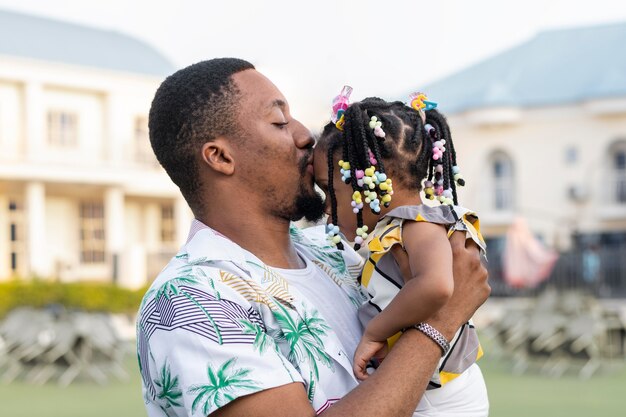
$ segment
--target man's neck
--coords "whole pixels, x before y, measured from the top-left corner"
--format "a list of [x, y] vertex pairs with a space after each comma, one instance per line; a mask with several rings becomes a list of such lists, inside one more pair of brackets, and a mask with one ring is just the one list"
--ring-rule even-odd
[[[224, 211], [219, 212], [211, 210], [198, 219], [205, 224], [228, 238], [257, 257], [267, 265], [285, 269], [300, 269], [305, 267], [304, 263], [298, 255], [289, 233], [290, 221], [261, 213], [252, 210]], [[237, 216], [225, 216], [224, 213], [237, 213]]]

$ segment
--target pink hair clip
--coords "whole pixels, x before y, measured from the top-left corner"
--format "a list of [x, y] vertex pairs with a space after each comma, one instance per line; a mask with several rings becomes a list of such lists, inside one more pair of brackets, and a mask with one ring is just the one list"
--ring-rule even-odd
[[339, 130], [343, 130], [344, 118], [343, 116], [350, 103], [349, 102], [349, 98], [352, 92], [352, 87], [346, 85], [342, 89], [339, 95], [334, 98], [332, 102], [331, 120], [336, 126]]

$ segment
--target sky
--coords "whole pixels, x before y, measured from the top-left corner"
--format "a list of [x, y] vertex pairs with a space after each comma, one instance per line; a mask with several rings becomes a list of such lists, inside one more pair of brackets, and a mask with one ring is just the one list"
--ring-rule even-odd
[[129, 34], [147, 42], [160, 51], [178, 68], [212, 57], [233, 56], [249, 60], [281, 89], [290, 103], [292, 114], [313, 129], [319, 129], [328, 118], [330, 101], [346, 83], [354, 87], [353, 99], [374, 96], [390, 99], [403, 99], [412, 91], [528, 40], [545, 30], [621, 22], [626, 22], [626, 1], [616, 0], [437, 0], [387, 0], [298, 1], [294, 0], [176, 0], [0, 0], [0, 8], [40, 15]]

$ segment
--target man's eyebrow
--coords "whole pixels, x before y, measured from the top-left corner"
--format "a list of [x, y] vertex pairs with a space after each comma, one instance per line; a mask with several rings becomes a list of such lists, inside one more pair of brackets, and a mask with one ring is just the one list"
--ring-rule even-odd
[[287, 104], [284, 100], [280, 99], [276, 99], [272, 101], [268, 107], [270, 109], [274, 107], [278, 107], [284, 110], [287, 106]]

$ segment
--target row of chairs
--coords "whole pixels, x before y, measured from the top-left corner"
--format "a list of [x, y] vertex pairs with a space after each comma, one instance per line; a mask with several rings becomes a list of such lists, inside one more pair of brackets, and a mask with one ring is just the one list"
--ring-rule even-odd
[[88, 378], [103, 385], [112, 376], [125, 380], [129, 377], [122, 364], [127, 350], [127, 343], [120, 338], [112, 323], [111, 318], [108, 314], [67, 311], [61, 308], [36, 309], [28, 308], [20, 308], [11, 311], [0, 325], [0, 373], [2, 382], [9, 383], [18, 378], [34, 384], [43, 384], [51, 380], [56, 380], [60, 386], [67, 386], [79, 377]]
[[483, 331], [484, 336], [496, 342], [493, 348], [497, 355], [505, 355], [514, 360], [514, 373], [522, 373], [534, 365], [538, 365], [543, 373], [557, 377], [568, 371], [576, 371], [581, 378], [588, 378], [605, 364], [625, 362], [626, 324], [617, 311], [606, 308], [593, 297], [587, 294], [575, 291], [559, 292], [555, 290], [548, 290], [538, 296], [532, 304], [523, 308], [506, 308], [500, 319], [495, 321]]

